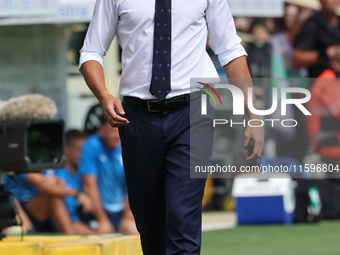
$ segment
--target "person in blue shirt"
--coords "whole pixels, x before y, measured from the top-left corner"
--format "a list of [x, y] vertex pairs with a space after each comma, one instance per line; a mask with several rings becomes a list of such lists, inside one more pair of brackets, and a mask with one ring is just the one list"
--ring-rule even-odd
[[128, 205], [126, 197], [127, 190], [126, 185], [123, 165], [122, 160], [119, 134], [117, 128], [112, 128], [102, 116], [100, 126], [94, 134], [89, 137], [82, 148], [79, 170], [83, 183], [84, 191], [91, 196], [95, 209], [95, 217], [98, 223], [98, 232], [104, 233], [117, 232], [137, 233], [133, 217]]
[[[80, 158], [80, 154], [81, 148], [87, 137], [87, 134], [78, 130], [73, 129], [66, 132], [65, 137], [65, 153], [66, 161], [65, 168], [61, 169], [55, 171], [55, 176], [64, 182], [66, 187], [70, 189], [77, 190], [81, 190], [82, 186], [81, 177], [78, 171], [78, 166]], [[93, 204], [89, 197], [85, 193], [80, 193], [79, 192], [80, 196], [65, 196], [64, 200], [67, 211], [72, 221], [77, 222], [81, 221], [77, 211], [77, 206], [81, 205], [83, 213], [91, 213], [93, 208], [92, 204]], [[84, 198], [85, 195], [88, 198]], [[81, 201], [78, 200], [81, 199]]]
[[[70, 178], [62, 180], [54, 175], [54, 171], [43, 171], [39, 173], [15, 174], [14, 177], [18, 181], [14, 182], [7, 176], [6, 182], [8, 190], [11, 191], [32, 222], [34, 227], [34, 231], [39, 232], [52, 232], [59, 231], [70, 234], [91, 234], [96, 232], [80, 221], [70, 208], [78, 201], [82, 204], [84, 211], [90, 211], [91, 201], [84, 193], [79, 192], [80, 182], [80, 177], [72, 179], [73, 183], [70, 185]], [[66, 169], [76, 169], [77, 150], [79, 155], [80, 147], [85, 138], [83, 136], [80, 140], [76, 139], [73, 143], [66, 142], [65, 150], [66, 158]], [[64, 171], [61, 170], [57, 175], [62, 176]], [[67, 181], [69, 184], [65, 185]]]
[[[40, 173], [16, 174], [14, 176], [17, 182], [8, 186], [8, 190], [12, 193], [29, 217], [34, 227], [34, 232], [58, 232], [58, 231], [69, 234], [92, 234], [94, 231], [81, 222], [73, 221], [69, 216], [64, 202], [63, 197], [68, 196], [72, 196], [76, 197], [80, 200], [85, 200], [84, 195], [77, 190], [67, 188], [62, 180], [57, 178], [45, 170], [44, 172]], [[11, 182], [7, 176], [6, 183], [10, 183]]]

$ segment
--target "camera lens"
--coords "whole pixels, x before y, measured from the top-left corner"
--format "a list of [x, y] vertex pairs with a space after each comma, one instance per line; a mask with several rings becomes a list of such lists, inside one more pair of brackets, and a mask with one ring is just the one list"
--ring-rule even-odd
[[56, 162], [60, 158], [62, 149], [61, 146], [61, 131], [59, 125], [43, 124], [36, 124], [29, 127], [27, 134], [27, 153], [29, 157], [31, 162], [35, 163], [39, 163]]

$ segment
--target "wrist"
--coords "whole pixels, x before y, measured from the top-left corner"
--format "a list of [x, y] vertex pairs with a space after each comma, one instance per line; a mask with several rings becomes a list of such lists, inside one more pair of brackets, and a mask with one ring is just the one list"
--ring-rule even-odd
[[261, 119], [259, 115], [253, 114], [251, 113], [247, 115], [248, 119], [251, 120], [260, 120]]
[[97, 98], [100, 104], [102, 104], [105, 99], [110, 96], [112, 95], [107, 91], [106, 90], [104, 91], [97, 96]]

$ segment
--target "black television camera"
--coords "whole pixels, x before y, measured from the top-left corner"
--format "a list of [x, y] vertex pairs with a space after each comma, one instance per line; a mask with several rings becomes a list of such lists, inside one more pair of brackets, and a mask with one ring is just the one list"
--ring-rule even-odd
[[21, 225], [21, 220], [17, 217], [18, 211], [15, 205], [13, 195], [6, 191], [5, 184], [1, 183], [1, 178], [3, 174], [38, 172], [45, 169], [56, 169], [64, 167], [65, 162], [64, 151], [64, 122], [61, 120], [25, 120], [27, 121], [0, 122], [0, 240], [5, 236], [1, 233], [4, 228], [17, 225]]

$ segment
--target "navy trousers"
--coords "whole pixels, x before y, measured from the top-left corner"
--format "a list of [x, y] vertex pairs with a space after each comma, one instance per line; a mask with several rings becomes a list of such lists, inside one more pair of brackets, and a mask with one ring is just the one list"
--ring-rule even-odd
[[[206, 178], [190, 178], [190, 153], [195, 148], [201, 150], [192, 158], [197, 159], [206, 164], [210, 161], [213, 135], [210, 118], [202, 118], [198, 106], [200, 100], [197, 100], [197, 110], [191, 110], [189, 105], [176, 110], [160, 112], [149, 112], [145, 109], [123, 105], [129, 124], [119, 129], [121, 140], [123, 158], [130, 206], [136, 222], [137, 228], [140, 234], [143, 253], [147, 255], [200, 254], [201, 238], [201, 222], [203, 194]], [[197, 130], [190, 127], [194, 125], [201, 127]], [[197, 121], [189, 121], [196, 117]]]

